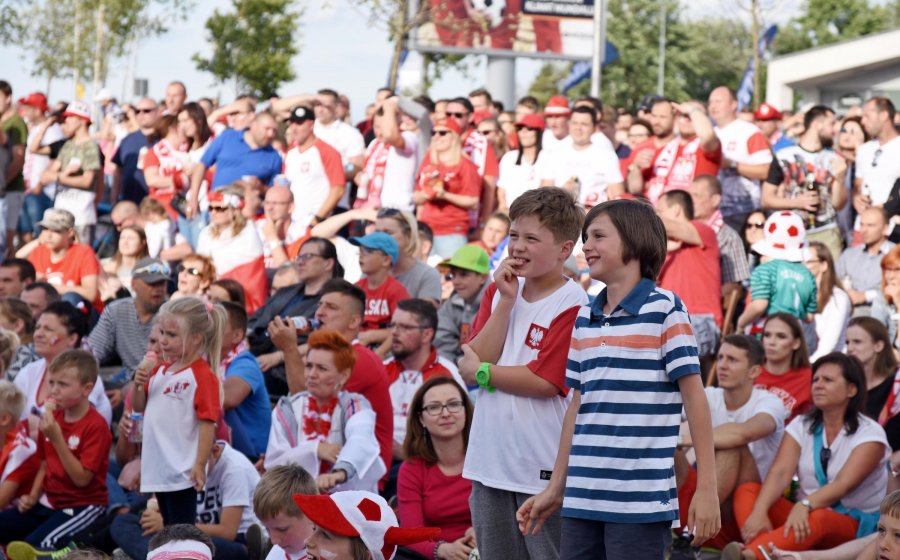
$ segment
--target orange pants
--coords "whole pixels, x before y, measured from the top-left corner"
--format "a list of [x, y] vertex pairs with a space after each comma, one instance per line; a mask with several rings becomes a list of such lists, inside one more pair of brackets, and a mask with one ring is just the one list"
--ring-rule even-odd
[[[678, 499], [681, 529], [685, 527], [688, 521], [689, 508], [695, 492], [697, 484], [697, 472], [695, 468], [691, 466], [688, 476], [684, 481], [678, 491]], [[742, 540], [740, 530], [733, 520], [723, 520], [720, 531], [712, 538], [702, 543], [702, 546], [721, 550], [730, 542]]]
[[[770, 542], [780, 549], [797, 551], [832, 548], [856, 538], [858, 523], [855, 519], [827, 508], [813, 510], [809, 515], [810, 534], [800, 543], [796, 542], [792, 531], [785, 538], [783, 526], [795, 504], [782, 497], [768, 510], [768, 518], [775, 528], [771, 531], [757, 535], [755, 539], [746, 545], [761, 560], [763, 559], [758, 550], [759, 545], [767, 549]], [[738, 525], [743, 526], [750, 515], [761, 489], [760, 483], [743, 483], [734, 491], [734, 512]]]

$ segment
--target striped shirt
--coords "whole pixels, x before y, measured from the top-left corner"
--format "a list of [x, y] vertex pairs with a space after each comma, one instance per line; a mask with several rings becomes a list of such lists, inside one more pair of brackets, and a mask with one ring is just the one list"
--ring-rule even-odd
[[682, 401], [677, 379], [700, 372], [696, 343], [685, 306], [674, 293], [659, 288], [650, 280], [643, 278], [607, 317], [603, 312], [608, 296], [604, 289], [591, 306], [581, 307], [575, 323], [567, 364], [566, 385], [581, 392], [581, 403], [577, 416], [570, 457], [562, 516], [618, 523], [652, 523], [679, 519], [673, 459], [679, 429]]

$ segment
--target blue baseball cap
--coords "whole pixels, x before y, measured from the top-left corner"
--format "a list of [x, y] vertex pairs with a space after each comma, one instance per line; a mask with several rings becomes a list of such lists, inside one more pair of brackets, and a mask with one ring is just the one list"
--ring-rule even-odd
[[399, 248], [395, 239], [388, 234], [383, 232], [374, 232], [362, 237], [351, 237], [349, 240], [352, 244], [370, 249], [382, 251], [391, 258], [392, 265], [396, 264], [399, 256]]

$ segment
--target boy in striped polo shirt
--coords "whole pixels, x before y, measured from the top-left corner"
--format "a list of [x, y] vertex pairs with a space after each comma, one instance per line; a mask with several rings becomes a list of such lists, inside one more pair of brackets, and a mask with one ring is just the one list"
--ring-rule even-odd
[[654, 285], [666, 255], [666, 231], [650, 204], [628, 200], [614, 200], [594, 207], [586, 218], [582, 235], [591, 277], [607, 284], [592, 305], [582, 307], [576, 320], [567, 363], [567, 385], [573, 389], [573, 398], [565, 417], [557, 459], [548, 488], [522, 505], [517, 515], [523, 533], [536, 532], [551, 512], [562, 506], [561, 559], [616, 558], [662, 559], [671, 538], [672, 522], [679, 519], [673, 457], [677, 440], [683, 403], [696, 450], [699, 483], [689, 510], [688, 525], [696, 545], [717, 533], [720, 527], [710, 412], [703, 389], [696, 345], [686, 308], [678, 296]]

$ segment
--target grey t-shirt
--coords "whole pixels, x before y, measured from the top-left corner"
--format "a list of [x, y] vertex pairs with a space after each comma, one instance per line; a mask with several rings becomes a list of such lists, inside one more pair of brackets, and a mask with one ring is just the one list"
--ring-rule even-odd
[[415, 265], [404, 273], [395, 275], [395, 277], [406, 289], [412, 298], [430, 299], [441, 302], [441, 288], [440, 275], [437, 270], [418, 260]]

